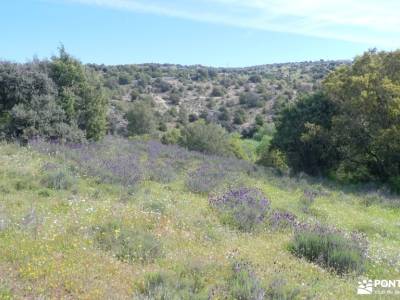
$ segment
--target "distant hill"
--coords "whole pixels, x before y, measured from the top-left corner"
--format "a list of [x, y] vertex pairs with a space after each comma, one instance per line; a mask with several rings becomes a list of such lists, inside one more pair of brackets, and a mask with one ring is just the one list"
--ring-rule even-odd
[[115, 118], [123, 120], [122, 116], [132, 105], [136, 101], [141, 99], [151, 101], [169, 126], [173, 126], [179, 117], [179, 111], [184, 110], [189, 115], [189, 119], [194, 120], [200, 117], [219, 123], [231, 131], [239, 131], [253, 124], [256, 116], [260, 114], [265, 121], [271, 121], [276, 113], [281, 108], [289, 103], [296, 101], [301, 95], [315, 91], [319, 87], [324, 76], [337, 67], [343, 64], [350, 64], [350, 61], [321, 61], [312, 62], [286, 63], [263, 65], [241, 68], [221, 68], [207, 67], [199, 65], [189, 66], [162, 64], [120, 65], [112, 66], [89, 64], [88, 67], [100, 75], [111, 100], [111, 110]]

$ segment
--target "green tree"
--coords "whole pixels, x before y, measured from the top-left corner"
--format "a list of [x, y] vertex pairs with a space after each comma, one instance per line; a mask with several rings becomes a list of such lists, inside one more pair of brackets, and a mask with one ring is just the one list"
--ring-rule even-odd
[[229, 136], [225, 129], [219, 125], [211, 123], [212, 124], [206, 124], [203, 119], [198, 121], [191, 123], [187, 126], [183, 128], [181, 132], [180, 145], [185, 147], [191, 150], [198, 151], [210, 154], [225, 155], [230, 155], [232, 154], [230, 141]]
[[86, 88], [84, 96], [85, 100], [82, 115], [85, 119], [80, 123], [83, 123], [86, 131], [86, 138], [94, 140], [99, 140], [105, 135], [107, 128], [107, 101], [100, 85], [96, 86], [90, 86]]
[[339, 109], [339, 113], [332, 118], [332, 134], [343, 158], [342, 166], [345, 171], [353, 174], [357, 180], [362, 179], [379, 179], [385, 181], [392, 177], [400, 176], [400, 51], [390, 52], [378, 52], [372, 49], [356, 59], [352, 65], [341, 67], [327, 77], [324, 83], [324, 87], [332, 100]]
[[105, 135], [107, 124], [107, 101], [100, 83], [100, 79], [96, 75], [85, 68], [79, 61], [68, 54], [62, 45], [59, 50], [59, 55], [52, 58], [50, 65], [50, 76], [57, 86], [59, 95], [58, 100], [60, 105], [65, 112], [69, 124], [77, 123], [80, 128], [85, 131], [87, 139], [99, 140]]
[[55, 100], [54, 96], [46, 95], [34, 96], [29, 103], [21, 103], [14, 106], [10, 112], [11, 118], [9, 131], [10, 130], [11, 134], [26, 140], [36, 136], [43, 136], [52, 139], [79, 142], [84, 138], [83, 132], [77, 128], [73, 127], [66, 123], [65, 113]]
[[153, 111], [150, 105], [143, 102], [139, 102], [127, 113], [126, 117], [128, 121], [128, 135], [137, 135], [150, 134], [154, 132], [156, 128], [156, 123]]
[[[330, 135], [331, 121], [337, 110], [336, 105], [325, 95], [321, 93], [305, 97], [294, 104], [284, 109], [279, 117], [276, 121], [276, 131], [271, 142], [271, 150], [278, 150], [285, 155], [289, 166], [296, 172], [303, 171], [312, 175], [318, 175], [327, 172], [337, 164], [339, 157], [337, 149], [333, 143]], [[266, 161], [265, 154], [262, 160]]]

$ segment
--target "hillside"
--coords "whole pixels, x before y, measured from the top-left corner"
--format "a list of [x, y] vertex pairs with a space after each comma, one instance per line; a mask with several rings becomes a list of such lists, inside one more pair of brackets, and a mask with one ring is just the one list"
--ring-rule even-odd
[[[28, 148], [4, 143], [0, 147], [0, 299], [264, 299], [355, 299], [358, 278], [396, 278], [400, 271], [399, 199], [385, 195], [385, 191], [350, 189], [301, 176], [289, 178], [240, 160], [210, 156], [188, 151], [176, 146], [164, 146], [156, 142], [130, 142], [121, 139], [107, 138], [102, 142], [89, 145], [63, 146], [36, 140]], [[367, 241], [365, 262], [362, 269], [343, 275], [293, 254], [289, 248], [296, 234], [306, 224], [323, 224], [346, 235], [356, 231], [360, 239]], [[218, 209], [218, 195], [237, 190], [255, 189], [266, 199], [261, 208], [265, 215], [254, 219], [251, 214], [238, 214], [238, 220]]]
[[172, 126], [177, 122], [179, 109], [183, 108], [190, 116], [192, 120], [201, 117], [211, 121], [219, 123], [229, 130], [235, 130], [240, 131], [254, 123], [255, 117], [260, 114], [265, 121], [270, 121], [279, 109], [289, 103], [295, 101], [302, 95], [314, 92], [318, 89], [323, 78], [331, 71], [340, 65], [351, 63], [348, 61], [319, 61], [313, 62], [288, 63], [256, 66], [245, 68], [215, 68], [200, 66], [163, 65], [153, 64], [112, 66], [98, 65], [87, 65], [100, 75], [107, 91], [112, 104], [111, 112], [116, 120], [122, 120], [124, 113], [131, 107], [132, 103], [140, 99], [152, 99], [157, 110], [163, 114], [164, 120]]

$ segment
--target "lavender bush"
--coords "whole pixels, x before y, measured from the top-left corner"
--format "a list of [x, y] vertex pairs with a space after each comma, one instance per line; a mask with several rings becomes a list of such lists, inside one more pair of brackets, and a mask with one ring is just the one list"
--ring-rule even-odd
[[189, 173], [186, 181], [186, 185], [190, 191], [197, 193], [207, 193], [213, 190], [225, 180], [227, 173], [224, 169], [222, 169], [220, 165], [213, 165], [209, 163], [203, 163], [200, 167]]
[[251, 267], [249, 263], [243, 262], [235, 262], [232, 266], [232, 270], [233, 274], [228, 280], [229, 299], [261, 300], [265, 299], [265, 291], [261, 285], [260, 281], [256, 276]]
[[286, 211], [274, 210], [270, 213], [268, 222], [272, 230], [279, 230], [289, 228], [294, 228], [298, 223], [296, 215]]
[[257, 189], [243, 187], [241, 188], [231, 189], [219, 196], [213, 196], [209, 198], [210, 205], [216, 209], [220, 213], [222, 221], [227, 224], [232, 225], [243, 231], [251, 231], [256, 228], [256, 226], [263, 222], [270, 207], [270, 201]]
[[356, 233], [348, 234], [337, 229], [319, 225], [299, 224], [296, 229], [294, 237], [288, 249], [296, 256], [303, 257], [310, 261], [320, 264], [322, 266], [335, 271], [339, 274], [343, 274], [351, 272], [362, 272], [367, 255], [367, 242], [364, 236]]
[[315, 191], [309, 189], [305, 189], [307, 190], [304, 190], [303, 195], [300, 199], [300, 204], [302, 211], [306, 213], [310, 212], [310, 208], [313, 204], [314, 203], [316, 198], [318, 195], [319, 194]]

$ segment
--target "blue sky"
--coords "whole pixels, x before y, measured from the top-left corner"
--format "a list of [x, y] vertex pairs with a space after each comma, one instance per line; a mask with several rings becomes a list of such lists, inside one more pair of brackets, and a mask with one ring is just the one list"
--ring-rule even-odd
[[396, 0], [251, 0], [16, 0], [0, 2], [2, 36], [0, 50], [0, 59], [24, 62], [36, 55], [41, 58], [55, 54], [58, 46], [63, 43], [69, 52], [84, 62], [114, 64], [156, 62], [162, 63], [199, 64], [225, 67], [244, 66], [281, 62], [327, 59], [350, 59], [368, 49], [374, 47], [385, 50], [400, 48], [400, 1]]

